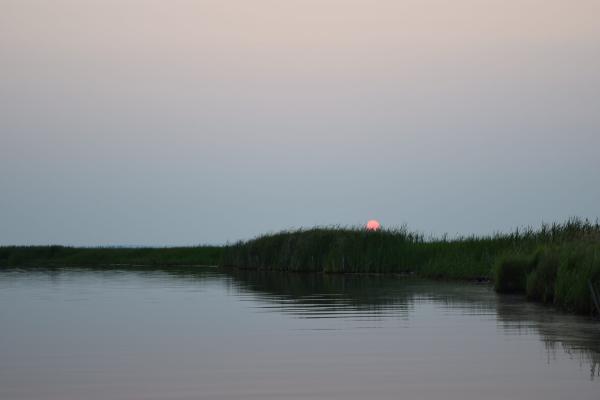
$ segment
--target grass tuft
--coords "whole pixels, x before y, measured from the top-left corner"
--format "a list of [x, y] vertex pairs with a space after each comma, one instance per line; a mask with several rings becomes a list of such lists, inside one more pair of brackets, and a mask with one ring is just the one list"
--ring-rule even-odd
[[495, 264], [494, 271], [494, 281], [496, 291], [502, 293], [521, 293], [526, 291], [528, 279], [528, 276], [535, 267], [537, 263], [537, 254], [532, 256], [519, 254], [507, 254], [499, 257]]

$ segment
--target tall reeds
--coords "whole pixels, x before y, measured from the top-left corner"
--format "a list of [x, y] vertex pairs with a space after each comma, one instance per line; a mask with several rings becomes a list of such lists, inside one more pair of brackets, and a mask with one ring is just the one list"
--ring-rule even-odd
[[427, 239], [421, 234], [410, 232], [405, 228], [376, 231], [369, 231], [359, 228], [325, 227], [268, 234], [246, 242], [240, 242], [224, 247], [220, 265], [247, 269], [341, 273], [401, 273], [440, 279], [492, 279], [498, 292], [524, 293], [533, 300], [554, 304], [571, 311], [583, 313], [591, 311], [591, 300], [587, 281], [600, 282], [600, 226], [596, 223], [573, 219], [561, 224], [544, 225], [539, 229], [523, 229], [508, 233], [482, 237], [472, 236], [449, 240], [445, 237]]

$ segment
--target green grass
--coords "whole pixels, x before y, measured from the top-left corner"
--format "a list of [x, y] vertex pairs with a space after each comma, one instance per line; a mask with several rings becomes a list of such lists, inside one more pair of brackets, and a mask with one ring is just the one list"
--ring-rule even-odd
[[600, 226], [574, 219], [563, 224], [546, 225], [538, 230], [528, 229], [511, 233], [480, 237], [472, 236], [449, 240], [445, 238], [426, 239], [420, 234], [410, 232], [405, 229], [370, 231], [358, 228], [317, 228], [306, 230], [289, 231], [265, 235], [246, 242], [239, 242], [225, 247], [221, 265], [243, 268], [297, 271], [373, 273], [415, 273], [427, 277], [468, 279], [482, 277], [492, 278], [492, 266], [502, 254], [529, 254], [542, 245], [575, 241], [590, 237], [600, 238]]
[[589, 314], [593, 309], [588, 282], [600, 287], [600, 224], [574, 219], [562, 224], [544, 225], [538, 230], [528, 229], [482, 237], [470, 236], [449, 240], [445, 238], [426, 238], [421, 234], [411, 232], [404, 228], [371, 232], [360, 228], [325, 227], [268, 234], [251, 240], [221, 247], [212, 246], [168, 248], [78, 248], [58, 246], [0, 247], [0, 266], [37, 267], [86, 266], [90, 267], [123, 266], [157, 266], [215, 265], [248, 269], [303, 272], [340, 273], [397, 273], [437, 279], [489, 279], [493, 281], [498, 292], [525, 294], [529, 299], [555, 305], [569, 311]]
[[600, 243], [596, 240], [583, 239], [579, 241], [549, 244], [537, 250], [535, 254], [527, 256], [507, 257], [498, 262], [495, 269], [496, 274], [495, 287], [500, 292], [517, 292], [526, 293], [528, 299], [554, 305], [562, 309], [572, 312], [587, 314], [595, 312], [589, 287], [590, 282], [596, 286], [600, 281]]
[[193, 265], [217, 265], [221, 256], [222, 247], [210, 246], [161, 248], [118, 248], [114, 247], [82, 248], [58, 246], [8, 246], [0, 248], [0, 266], [31, 267], [78, 266], [102, 266], [117, 265], [140, 266], [170, 266]]
[[538, 253], [530, 255], [525, 255], [517, 253], [513, 254], [507, 253], [498, 257], [495, 263], [494, 270], [494, 276], [495, 288], [498, 292], [507, 293], [525, 293], [528, 283], [528, 274], [535, 268], [537, 261]]
[[224, 247], [220, 266], [247, 269], [305, 272], [344, 273], [398, 273], [438, 279], [489, 279], [494, 281], [497, 292], [526, 294], [529, 299], [555, 305], [573, 312], [588, 313], [593, 310], [587, 281], [600, 284], [600, 225], [574, 219], [562, 224], [545, 225], [538, 230], [529, 229], [483, 237], [464, 237], [451, 240], [444, 238], [425, 239], [422, 235], [400, 229], [371, 232], [358, 228], [318, 228], [268, 234], [246, 242], [240, 242]]

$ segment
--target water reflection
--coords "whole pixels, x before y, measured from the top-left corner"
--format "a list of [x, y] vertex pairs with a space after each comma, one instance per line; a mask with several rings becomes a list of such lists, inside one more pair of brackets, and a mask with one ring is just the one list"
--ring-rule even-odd
[[[299, 399], [310, 384], [323, 397], [333, 393], [329, 382], [320, 380], [323, 373], [334, 374], [330, 379], [336, 382], [347, 382], [344, 390], [357, 393], [343, 398], [361, 398], [380, 389], [391, 399], [398, 388], [423, 379], [436, 381], [451, 371], [467, 371], [464, 380], [451, 380], [473, 388], [468, 397], [458, 386], [454, 393], [438, 392], [448, 398], [480, 398], [477, 384], [492, 390], [499, 374], [512, 369], [530, 375], [537, 368], [550, 374], [543, 364], [561, 367], [552, 369], [553, 377], [576, 376], [592, 381], [600, 373], [600, 324], [583, 317], [561, 314], [550, 308], [528, 303], [516, 296], [497, 296], [489, 285], [428, 281], [380, 275], [327, 275], [193, 268], [141, 269], [122, 271], [98, 269], [10, 270], [0, 271], [0, 321], [11, 321], [15, 325], [4, 329], [5, 353], [20, 363], [32, 344], [58, 346], [83, 365], [90, 359], [84, 344], [105, 345], [94, 357], [100, 371], [112, 371], [114, 357], [122, 357], [130, 351], [126, 365], [143, 365], [158, 377], [173, 375], [173, 380], [189, 376], [185, 384], [212, 388], [214, 397], [239, 398], [228, 394], [233, 385], [227, 377], [235, 375], [241, 385], [276, 389], [272, 381], [263, 381], [265, 374], [281, 375], [280, 382], [287, 379]], [[373, 373], [368, 376], [373, 386], [360, 385], [352, 389], [349, 377], [356, 372], [353, 366], [331, 370], [338, 360], [352, 359], [355, 364]], [[26, 302], [33, 297], [29, 316], [17, 315], [18, 307], [9, 307], [7, 301]], [[150, 367], [146, 359], [173, 359], [167, 370]], [[40, 327], [41, 336], [22, 339], [22, 331], [33, 326]], [[490, 368], [489, 381], [481, 383], [470, 376]], [[123, 376], [144, 378], [140, 370], [123, 367]], [[0, 361], [0, 372], [14, 371], [13, 364]], [[245, 393], [245, 398], [264, 398], [269, 392]], [[528, 378], [511, 378], [528, 390]], [[47, 358], [53, 369], [60, 370], [60, 360]], [[531, 391], [522, 398], [543, 398]], [[69, 359], [64, 359], [66, 373], [71, 373]], [[581, 388], [581, 382], [573, 381], [569, 389]], [[545, 358], [535, 355], [538, 347], [544, 350]], [[427, 392], [418, 387], [413, 394], [422, 396]], [[251, 372], [256, 362], [260, 367], [255, 377]], [[39, 359], [33, 365], [43, 375]], [[574, 375], [572, 363], [582, 366]], [[539, 382], [547, 382], [548, 375], [542, 375]], [[89, 344], [81, 336], [90, 335]], [[561, 396], [551, 392], [549, 398]]]
[[561, 351], [589, 366], [591, 379], [600, 375], [600, 325], [586, 318], [563, 314], [551, 308], [523, 301], [520, 296], [497, 296], [488, 285], [424, 281], [380, 275], [327, 275], [286, 273], [259, 271], [229, 270], [224, 273], [231, 278], [230, 285], [242, 293], [253, 293], [265, 303], [261, 307], [287, 313], [302, 318], [360, 318], [366, 314], [383, 317], [400, 316], [408, 319], [418, 302], [434, 302], [443, 307], [475, 315], [495, 315], [498, 325], [506, 334], [515, 335], [538, 334], [546, 348], [549, 362], [556, 358], [556, 352]]
[[[465, 315], [490, 316], [496, 318], [498, 326], [505, 334], [515, 335], [538, 334], [545, 345], [550, 359], [558, 351], [562, 351], [589, 364], [593, 375], [600, 375], [600, 324], [584, 317], [564, 314], [548, 307], [526, 302], [519, 296], [497, 296], [489, 285], [451, 282], [436, 282], [384, 275], [309, 274], [210, 268], [169, 268], [161, 269], [140, 267], [136, 269], [119, 270], [98, 268], [90, 269], [39, 269], [54, 285], [76, 278], [78, 274], [86, 274], [92, 269], [96, 280], [114, 282], [135, 273], [158, 285], [206, 287], [218, 283], [226, 284], [226, 289], [242, 299], [252, 300], [255, 308], [269, 312], [285, 313], [296, 318], [339, 318], [360, 320], [366, 318], [400, 318], [408, 320], [418, 304], [434, 303], [439, 307], [454, 311], [458, 310]], [[14, 282], [14, 278], [37, 280], [40, 275], [33, 275], [31, 270], [12, 269], [0, 271], [0, 289]], [[166, 281], [165, 277], [176, 278]]]
[[534, 334], [538, 335], [544, 344], [547, 352], [547, 363], [552, 362], [556, 357], [557, 352], [562, 352], [571, 358], [589, 366], [591, 379], [600, 376], [600, 324], [584, 317], [563, 314], [551, 308], [529, 303], [523, 303], [522, 298], [511, 296], [499, 296], [496, 309], [499, 326], [507, 333], [513, 335], [521, 335]]

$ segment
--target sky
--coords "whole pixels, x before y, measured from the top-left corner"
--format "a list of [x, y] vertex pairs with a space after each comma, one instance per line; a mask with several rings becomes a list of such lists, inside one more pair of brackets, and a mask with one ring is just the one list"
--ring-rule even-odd
[[485, 234], [577, 216], [595, 220], [600, 214], [600, 0], [170, 0], [0, 0], [0, 244], [131, 245], [163, 246], [226, 243], [284, 229], [328, 225], [361, 225], [374, 217], [386, 228], [403, 225], [428, 235]]

